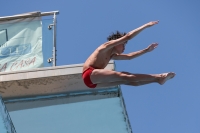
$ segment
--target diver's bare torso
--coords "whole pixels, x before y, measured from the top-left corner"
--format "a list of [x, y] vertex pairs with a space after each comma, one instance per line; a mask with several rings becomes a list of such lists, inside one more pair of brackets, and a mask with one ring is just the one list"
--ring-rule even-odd
[[111, 49], [101, 48], [104, 46], [101, 46], [97, 48], [89, 57], [86, 61], [83, 66], [83, 70], [84, 72], [87, 68], [92, 67], [98, 69], [104, 69], [106, 67], [112, 56], [112, 51]]

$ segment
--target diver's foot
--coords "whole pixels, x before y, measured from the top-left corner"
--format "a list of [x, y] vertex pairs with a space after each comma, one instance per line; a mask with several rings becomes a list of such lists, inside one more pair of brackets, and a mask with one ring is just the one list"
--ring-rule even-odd
[[171, 72], [167, 73], [163, 73], [159, 75], [162, 77], [160, 77], [158, 83], [161, 85], [163, 85], [167, 80], [172, 79], [175, 75], [175, 73]]

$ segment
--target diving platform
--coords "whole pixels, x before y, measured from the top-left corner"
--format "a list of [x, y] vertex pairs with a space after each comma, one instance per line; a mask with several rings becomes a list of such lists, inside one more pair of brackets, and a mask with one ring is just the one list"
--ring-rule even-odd
[[[43, 68], [39, 68], [31, 70], [11, 72], [2, 72], [0, 75], [0, 94], [2, 97], [2, 104], [0, 107], [1, 110], [7, 110], [7, 113], [1, 114], [2, 118], [10, 118], [6, 121], [10, 122], [3, 127], [9, 127], [10, 133], [18, 132], [19, 133], [42, 133], [44, 132], [53, 133], [57, 132], [62, 133], [69, 132], [78, 133], [82, 132], [83, 133], [93, 132], [98, 133], [132, 133], [132, 131], [128, 117], [122, 92], [121, 91], [120, 86], [111, 86], [104, 88], [97, 88], [93, 89], [86, 87], [82, 79], [82, 72], [83, 64], [76, 64], [70, 65]], [[110, 70], [115, 70], [115, 62], [111, 60], [105, 69]]]
[[[4, 99], [8, 99], [22, 97], [38, 96], [43, 95], [47, 95], [64, 93], [72, 91], [82, 91], [86, 90], [91, 89], [86, 86], [85, 85], [82, 79], [82, 68], [83, 64], [73, 64], [75, 65], [70, 65], [51, 67], [41, 68], [30, 70], [11, 72], [2, 72], [0, 75], [0, 93]], [[112, 70], [114, 70], [114, 62], [112, 61], [111, 60], [105, 69]]]

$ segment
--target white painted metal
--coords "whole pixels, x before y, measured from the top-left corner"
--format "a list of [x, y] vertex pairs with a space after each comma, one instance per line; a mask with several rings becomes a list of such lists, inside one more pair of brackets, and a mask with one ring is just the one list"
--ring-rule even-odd
[[15, 15], [11, 16], [8, 16], [0, 17], [0, 21], [8, 21], [18, 19], [25, 18], [34, 17], [47, 16], [57, 14], [59, 14], [59, 11], [55, 11], [45, 12], [35, 11], [37, 12], [32, 12], [20, 14]]
[[56, 51], [57, 53], [56, 46], [56, 36], [57, 22], [56, 13], [54, 13], [53, 20], [53, 65], [55, 68], [56, 64]]

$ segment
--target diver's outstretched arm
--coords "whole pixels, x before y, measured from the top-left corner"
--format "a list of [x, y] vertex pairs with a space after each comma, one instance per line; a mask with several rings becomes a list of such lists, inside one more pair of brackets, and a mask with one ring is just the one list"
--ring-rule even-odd
[[133, 30], [129, 32], [124, 36], [118, 39], [109, 41], [103, 44], [104, 47], [110, 49], [120, 44], [126, 43], [127, 41], [133, 38], [143, 30], [146, 28], [150, 27], [156, 24], [158, 24], [159, 21], [154, 21], [147, 23], [141, 26], [140, 27]]
[[140, 56], [148, 52], [150, 52], [154, 50], [158, 45], [158, 43], [153, 43], [146, 48], [145, 49], [134, 52], [127, 54], [114, 54], [112, 57], [112, 59], [117, 60], [129, 60]]

